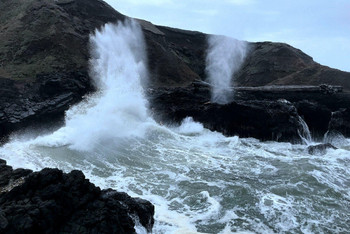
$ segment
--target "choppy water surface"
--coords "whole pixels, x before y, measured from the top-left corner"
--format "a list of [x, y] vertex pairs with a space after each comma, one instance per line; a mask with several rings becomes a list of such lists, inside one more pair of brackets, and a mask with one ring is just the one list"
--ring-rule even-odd
[[[135, 22], [127, 22], [116, 26], [109, 25], [90, 37], [94, 48], [91, 63], [95, 83], [98, 91], [83, 102], [71, 108], [66, 114], [66, 122], [65, 126], [45, 136], [32, 137], [28, 134], [15, 137], [7, 144], [0, 148], [0, 157], [8, 161], [10, 166], [39, 170], [45, 167], [57, 167], [67, 172], [76, 169], [82, 170], [91, 181], [103, 188], [113, 188], [151, 201], [156, 206], [154, 233], [191, 233], [195, 232], [214, 233], [249, 232], [264, 233], [344, 233], [350, 231], [350, 141], [342, 138], [336, 150], [330, 149], [325, 156], [314, 156], [307, 154], [306, 145], [292, 145], [288, 143], [260, 142], [255, 139], [241, 139], [237, 137], [227, 137], [203, 128], [202, 124], [193, 122], [191, 118], [186, 118], [180, 127], [159, 126], [151, 117], [147, 108], [147, 101], [143, 94], [143, 85], [147, 78], [142, 31]], [[142, 233], [142, 227], [137, 230]]]
[[349, 172], [350, 156], [349, 145], [337, 150], [329, 150], [325, 156], [313, 156], [308, 154], [305, 145], [292, 145], [288, 143], [278, 143], [272, 142], [262, 143], [254, 139], [240, 139], [236, 137], [227, 138], [218, 133], [209, 131], [188, 119], [180, 128], [166, 128], [155, 124], [149, 126], [146, 136], [126, 139], [116, 138], [100, 144], [92, 151], [83, 152], [71, 149], [67, 145], [51, 146], [46, 143], [53, 142], [52, 135], [29, 141], [15, 140], [1, 148], [0, 154], [10, 165], [38, 170], [45, 167], [58, 167], [66, 171], [81, 169], [91, 181], [103, 188], [109, 187], [150, 200], [156, 207], [156, 221], [154, 233], [186, 232], [223, 233], [246, 231], [261, 233], [287, 232], [320, 233], [347, 232], [350, 228], [350, 170]]

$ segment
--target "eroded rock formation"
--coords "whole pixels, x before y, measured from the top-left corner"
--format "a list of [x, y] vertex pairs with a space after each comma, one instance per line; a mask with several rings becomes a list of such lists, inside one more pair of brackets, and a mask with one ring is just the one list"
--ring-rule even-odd
[[0, 233], [107, 233], [135, 233], [135, 221], [139, 222], [147, 230], [151, 232], [153, 225], [154, 206], [150, 202], [137, 198], [132, 198], [125, 193], [118, 192], [110, 189], [106, 190], [102, 190], [89, 182], [81, 171], [73, 171], [67, 174], [57, 169], [44, 169], [38, 172], [33, 172], [29, 170], [19, 169], [14, 170], [9, 166], [7, 166], [5, 161], [0, 160]]

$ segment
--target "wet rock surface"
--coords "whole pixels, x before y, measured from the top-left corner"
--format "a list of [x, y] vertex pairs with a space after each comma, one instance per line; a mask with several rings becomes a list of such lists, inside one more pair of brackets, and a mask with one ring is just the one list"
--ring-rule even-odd
[[[285, 99], [291, 102], [296, 108], [298, 113], [306, 122], [314, 139], [315, 140], [319, 141], [323, 140], [324, 135], [329, 131], [335, 130], [338, 131], [346, 137], [350, 137], [348, 129], [350, 117], [347, 113], [350, 106], [350, 92], [339, 89], [335, 92], [324, 92], [324, 89], [319, 86], [267, 86], [251, 88], [237, 88], [235, 99], [240, 100], [259, 100], [274, 101], [280, 99]], [[338, 87], [328, 87], [334, 91]]]
[[160, 122], [179, 123], [186, 117], [191, 116], [196, 121], [202, 122], [204, 126], [212, 130], [221, 132], [226, 135], [230, 136], [237, 135], [241, 137], [252, 137], [263, 140], [287, 141], [298, 142], [301, 140], [298, 132], [302, 132], [302, 127], [297, 110], [293, 104], [285, 100], [278, 100], [274, 101], [268, 100], [241, 100], [233, 101], [225, 105], [221, 105], [210, 102], [210, 90], [206, 87], [194, 85], [186, 89], [183, 88], [158, 90], [150, 92], [152, 110], [156, 113], [154, 117]]
[[38, 172], [33, 172], [29, 170], [19, 169], [14, 170], [9, 166], [7, 166], [5, 161], [0, 160], [0, 233], [135, 233], [135, 219], [150, 232], [151, 232], [154, 221], [153, 217], [154, 213], [154, 206], [148, 201], [138, 198], [132, 198], [125, 193], [117, 192], [110, 189], [106, 190], [102, 190], [89, 182], [80, 171], [73, 171], [67, 174], [57, 169], [44, 169]]
[[[302, 118], [310, 128], [311, 133], [315, 140], [323, 140], [325, 133], [332, 129], [339, 131], [346, 137], [350, 137], [347, 127], [349, 118], [346, 109], [341, 109], [342, 106], [350, 105], [350, 94], [341, 92], [334, 94], [324, 93], [318, 86], [298, 87], [297, 91], [294, 87], [287, 87], [289, 86], [275, 88], [265, 86], [261, 88], [237, 88], [235, 92], [235, 96], [231, 103], [224, 105], [215, 104], [210, 102], [210, 87], [199, 83], [195, 83], [190, 86], [185, 88], [150, 89], [148, 93], [150, 100], [152, 110], [155, 118], [164, 123], [179, 123], [186, 117], [191, 116], [197, 121], [201, 122], [209, 129], [221, 132], [229, 136], [237, 135], [241, 137], [253, 137], [262, 140], [287, 141], [298, 143], [301, 141], [300, 135], [303, 131], [303, 127], [299, 119]], [[339, 108], [343, 111], [331, 113], [335, 110], [339, 110]]]
[[340, 110], [333, 112], [332, 111], [331, 119], [329, 125], [329, 131], [332, 132], [337, 132], [343, 135], [344, 136], [350, 136], [350, 106], [347, 107], [349, 108], [341, 108]]

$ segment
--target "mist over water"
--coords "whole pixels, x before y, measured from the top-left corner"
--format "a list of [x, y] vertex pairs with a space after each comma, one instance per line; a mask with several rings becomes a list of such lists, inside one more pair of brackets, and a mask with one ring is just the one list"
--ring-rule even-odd
[[[150, 117], [142, 86], [147, 77], [146, 62], [142, 32], [137, 24], [131, 21], [114, 25], [107, 24], [101, 31], [91, 36], [92, 48], [91, 70], [98, 91], [94, 95], [86, 97], [85, 101], [71, 108], [66, 115], [66, 125], [54, 133], [34, 138], [28, 136], [12, 137], [11, 141], [0, 148], [0, 157], [8, 161], [10, 166], [39, 170], [45, 167], [57, 167], [67, 172], [76, 169], [82, 170], [91, 181], [102, 188], [111, 188], [149, 200], [155, 205], [155, 220], [154, 233], [222, 233], [243, 232], [266, 233], [346, 233], [350, 228], [350, 201], [350, 140], [345, 138], [338, 149], [329, 149], [323, 157], [309, 155], [305, 145], [293, 145], [289, 143], [263, 142], [251, 138], [227, 137], [219, 133], [210, 131], [190, 117], [185, 118], [180, 126], [174, 127], [157, 125]], [[141, 227], [137, 227], [139, 233], [145, 232]]]
[[232, 101], [233, 95], [233, 91], [232, 87], [234, 78], [233, 76], [239, 69], [243, 63], [246, 56], [247, 52], [248, 43], [244, 41], [240, 41], [235, 39], [224, 36], [210, 35], [208, 38], [208, 48], [206, 60], [206, 70], [207, 78], [212, 87], [211, 90], [212, 91], [211, 96], [212, 102], [221, 104], [225, 104]]

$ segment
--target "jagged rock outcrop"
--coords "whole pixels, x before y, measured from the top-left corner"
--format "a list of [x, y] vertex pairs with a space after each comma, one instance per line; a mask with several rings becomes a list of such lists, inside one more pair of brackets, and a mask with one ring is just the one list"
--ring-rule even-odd
[[[101, 0], [2, 0], [0, 6], [0, 139], [11, 132], [36, 123], [40, 124], [62, 120], [64, 116], [64, 111], [74, 104], [80, 101], [84, 95], [94, 90], [89, 74], [88, 62], [89, 58], [89, 35], [97, 28], [108, 22], [116, 22], [127, 18]], [[175, 93], [182, 88], [184, 93], [195, 82], [205, 79], [205, 61], [207, 46], [207, 35], [199, 32], [195, 32], [154, 25], [147, 21], [139, 20], [144, 32], [147, 48], [150, 77], [149, 87], [161, 93], [163, 88], [174, 88]], [[318, 85], [322, 84], [341, 85], [345, 93], [350, 90], [350, 73], [329, 68], [314, 62], [312, 58], [299, 50], [283, 43], [261, 42], [257, 43], [249, 43], [247, 57], [241, 68], [235, 75], [235, 86], [292, 85]], [[312, 115], [318, 113], [316, 108], [307, 112], [304, 105], [300, 104], [307, 123], [318, 123], [311, 127], [313, 131], [323, 132], [329, 117], [329, 113], [322, 112], [326, 119], [317, 122]], [[292, 92], [282, 93], [276, 96], [274, 92], [265, 92], [264, 100], [277, 100], [281, 97], [292, 102], [296, 98]], [[179, 98], [177, 95], [173, 102], [166, 104], [181, 108]], [[313, 94], [308, 92], [303, 97], [317, 105], [318, 101], [307, 97]], [[345, 107], [342, 102], [337, 102], [338, 109], [330, 108], [326, 105], [332, 112]], [[255, 97], [260, 95], [245, 93], [250, 97]], [[195, 103], [201, 100], [190, 100]]]
[[210, 90], [204, 86], [197, 84], [185, 88], [165, 89], [154, 91], [150, 90], [151, 102], [151, 107], [155, 114], [154, 118], [163, 123], [179, 123], [186, 117], [191, 116], [194, 120], [202, 123], [207, 128], [212, 130], [221, 132], [229, 136], [238, 135], [242, 137], [254, 137], [262, 140], [289, 141], [296, 143], [301, 141], [300, 135], [303, 131], [303, 127], [300, 121], [297, 110], [293, 104], [285, 100], [270, 101], [260, 100], [237, 100], [225, 105], [221, 105], [210, 102]]
[[350, 107], [348, 104], [347, 108], [342, 108], [336, 111], [332, 112], [331, 117], [331, 119], [328, 126], [328, 130], [326, 134], [325, 135], [325, 142], [333, 144], [339, 147], [343, 145], [347, 145], [347, 140], [344, 138], [349, 138], [350, 136]]
[[155, 114], [154, 117], [162, 122], [173, 122], [180, 123], [182, 119], [188, 116], [192, 116], [195, 120], [201, 122], [209, 129], [219, 131], [227, 135], [238, 135], [242, 137], [254, 137], [263, 140], [272, 140], [298, 142], [301, 140], [299, 134], [303, 132], [303, 128], [300, 122], [300, 117], [304, 120], [308, 126], [314, 140], [322, 141], [326, 133], [330, 131], [334, 131], [342, 133], [344, 137], [350, 137], [348, 128], [350, 116], [347, 115], [347, 109], [342, 109], [343, 106], [350, 106], [350, 93], [339, 91], [335, 93], [324, 92], [323, 87], [311, 86], [281, 86], [277, 87], [271, 86], [258, 87], [252, 88], [243, 87], [235, 89], [235, 94], [234, 101], [226, 105], [220, 105], [210, 102], [210, 91], [209, 87], [202, 83], [195, 83], [185, 88], [151, 89], [149, 92], [151, 107]]
[[[328, 130], [329, 123], [331, 118], [331, 113], [332, 113], [331, 109], [326, 106], [322, 103], [309, 100], [305, 100], [297, 101], [295, 104], [299, 114], [305, 121], [308, 125], [310, 131], [314, 139], [321, 140], [324, 136], [324, 135]], [[325, 100], [327, 97], [327, 95], [325, 95]]]
[[350, 106], [350, 92], [344, 92], [340, 89], [336, 92], [326, 92], [322, 87], [312, 86], [281, 86], [277, 87], [273, 86], [263, 86], [265, 87], [247, 88], [237, 88], [235, 98], [238, 100], [261, 100], [272, 101], [280, 99], [285, 99], [291, 102], [297, 109], [299, 115], [304, 119], [308, 126], [312, 135], [315, 140], [322, 140], [326, 132], [330, 130], [341, 130], [341, 132], [346, 137], [350, 137], [350, 133], [347, 129], [346, 125], [349, 121], [350, 116], [346, 115], [340, 118], [335, 114], [332, 121], [332, 113], [340, 113], [345, 109]]
[[332, 132], [341, 134], [344, 136], [348, 137], [350, 134], [350, 106], [346, 106], [349, 108], [343, 108], [337, 111], [333, 112], [332, 111], [331, 118], [329, 125], [329, 132]]
[[102, 190], [88, 181], [80, 171], [73, 171], [67, 174], [57, 169], [44, 169], [39, 172], [33, 172], [29, 170], [19, 169], [14, 170], [9, 166], [7, 166], [5, 161], [0, 160], [0, 233], [109, 233], [135, 233], [135, 219], [149, 231], [147, 232], [151, 232], [154, 221], [153, 217], [154, 213], [154, 207], [150, 202], [137, 198], [132, 198], [125, 193], [117, 192], [110, 189], [106, 190]]

